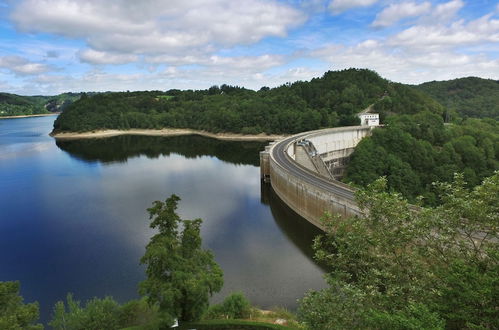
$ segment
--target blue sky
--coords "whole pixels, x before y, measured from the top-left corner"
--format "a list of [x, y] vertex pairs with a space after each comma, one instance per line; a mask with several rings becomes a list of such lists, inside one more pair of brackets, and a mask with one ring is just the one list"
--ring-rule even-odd
[[54, 94], [70, 91], [97, 91], [197, 89], [225, 83], [255, 89], [321, 76], [326, 71], [354, 67], [374, 69], [382, 76], [393, 81], [413, 84], [434, 80], [444, 80], [469, 76], [499, 79], [499, 0], [237, 0], [13, 0], [0, 0], [0, 91], [29, 95], [40, 94]]

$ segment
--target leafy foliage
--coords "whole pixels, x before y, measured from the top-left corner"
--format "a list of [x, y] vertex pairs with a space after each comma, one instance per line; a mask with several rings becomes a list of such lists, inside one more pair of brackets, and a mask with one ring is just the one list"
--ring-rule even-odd
[[393, 312], [394, 313], [375, 311], [377, 310], [372, 311], [368, 314], [366, 322], [368, 327], [374, 329], [410, 330], [426, 329], [431, 330], [444, 329], [445, 325], [445, 321], [440, 318], [437, 313], [430, 311], [425, 305], [412, 303], [410, 302], [408, 306], [402, 310]]
[[486, 117], [499, 119], [499, 81], [474, 77], [463, 78], [446, 81], [434, 81], [421, 84], [415, 87], [429, 95], [451, 110], [456, 112], [462, 116], [482, 118]]
[[10, 329], [14, 330], [19, 329], [43, 329], [43, 325], [35, 323], [39, 316], [38, 302], [27, 304], [23, 304], [23, 298], [19, 294], [20, 285], [19, 282], [0, 282], [0, 329]]
[[422, 195], [426, 203], [435, 205], [439, 202], [432, 185], [436, 181], [451, 182], [455, 172], [463, 172], [466, 180], [471, 186], [475, 186], [499, 168], [499, 126], [497, 121], [489, 119], [484, 120], [474, 119], [468, 119], [459, 124], [445, 125], [440, 116], [427, 112], [423, 112], [415, 115], [394, 116], [389, 119], [387, 127], [374, 130], [373, 135], [362, 140], [357, 146], [351, 158], [344, 180], [358, 185], [365, 186], [375, 180], [380, 176], [386, 176], [388, 187], [401, 193], [412, 202], [416, 201], [416, 196]]
[[80, 98], [81, 93], [65, 93], [54, 96], [22, 96], [14, 94], [4, 93], [0, 93], [0, 116], [32, 115], [35, 114], [44, 114], [52, 112], [59, 112], [64, 110], [72, 103]]
[[54, 308], [53, 317], [49, 324], [53, 329], [91, 330], [110, 329], [108, 330], [119, 329], [125, 327], [141, 325], [147, 324], [149, 326], [156, 323], [156, 310], [150, 308], [145, 300], [132, 300], [121, 306], [115, 300], [110, 297], [105, 297], [104, 299], [94, 298], [86, 302], [85, 306], [82, 307], [79, 301], [74, 300], [72, 294], [67, 294], [67, 305], [61, 301], [57, 302]]
[[400, 113], [413, 113], [424, 110], [442, 114], [444, 111], [442, 106], [421, 92], [405, 85], [391, 83], [372, 71], [360, 69], [350, 69], [336, 72], [328, 71], [320, 78], [315, 78], [308, 82], [300, 81], [286, 84], [276, 88], [263, 88], [256, 92], [240, 87], [224, 85], [196, 91], [188, 90], [184, 91], [172, 90], [165, 92], [155, 91], [99, 94], [92, 97], [83, 97], [67, 109], [54, 123], [54, 131], [89, 131], [101, 129], [118, 129], [141, 128], [153, 129], [167, 127], [190, 128], [215, 132], [230, 132], [247, 134], [270, 133], [274, 134], [293, 133], [327, 127], [354, 125], [360, 123], [355, 114], [374, 103], [383, 114]]
[[55, 306], [53, 319], [49, 324], [55, 329], [82, 329], [119, 329], [119, 304], [111, 298], [107, 297], [103, 299], [94, 298], [88, 301], [85, 307], [80, 307], [80, 302], [74, 300], [72, 294], [67, 294], [67, 311], [65, 304], [61, 301], [57, 302]]
[[[174, 194], [164, 202], [155, 201], [152, 207], [148, 209], [151, 220], [150, 227], [159, 231], [151, 239], [141, 260], [147, 266], [146, 271], [147, 278], [140, 285], [140, 293], [146, 295], [150, 305], [156, 304], [165, 323], [171, 325], [175, 318], [184, 321], [191, 321], [198, 320], [208, 307], [209, 303], [209, 297], [220, 290], [223, 284], [223, 275], [222, 271], [215, 261], [211, 252], [202, 249], [200, 233], [201, 219], [189, 220], [181, 220], [176, 211], [180, 198]], [[178, 231], [181, 226], [183, 231]]]
[[243, 293], [237, 292], [227, 296], [221, 304], [212, 305], [207, 311], [204, 316], [204, 319], [238, 319], [247, 318], [251, 315], [252, 309], [250, 302], [246, 298]]
[[454, 182], [437, 184], [442, 206], [416, 209], [398, 194], [387, 192], [387, 180], [383, 177], [357, 193], [357, 199], [366, 216], [346, 219], [329, 216], [325, 219], [326, 234], [317, 239], [314, 245], [317, 260], [329, 265], [331, 270], [326, 279], [330, 287], [321, 291], [308, 293], [301, 303], [299, 313], [301, 319], [312, 329], [374, 328], [430, 328], [497, 328], [499, 324], [499, 171], [471, 191], [466, 190], [463, 175], [457, 175]]

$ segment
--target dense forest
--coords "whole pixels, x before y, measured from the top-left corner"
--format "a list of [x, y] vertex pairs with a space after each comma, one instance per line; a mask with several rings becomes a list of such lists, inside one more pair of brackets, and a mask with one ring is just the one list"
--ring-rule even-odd
[[14, 116], [23, 115], [46, 114], [53, 112], [59, 112], [63, 111], [71, 104], [80, 98], [81, 93], [65, 93], [53, 96], [22, 96], [14, 94], [4, 93], [0, 93], [0, 116]]
[[492, 175], [494, 171], [499, 169], [499, 123], [492, 119], [480, 119], [470, 118], [458, 123], [445, 125], [440, 116], [427, 112], [422, 112], [414, 115], [393, 116], [388, 119], [386, 127], [374, 130], [372, 136], [364, 139], [357, 145], [347, 169], [347, 174], [344, 180], [359, 185], [364, 186], [374, 181], [381, 176], [386, 176], [388, 187], [401, 193], [411, 201], [415, 202], [416, 197], [422, 195], [426, 203], [433, 204], [437, 203], [432, 183], [437, 181], [446, 182], [452, 181], [454, 173], [461, 172], [470, 186], [476, 186], [486, 177]]
[[375, 108], [383, 117], [392, 113], [411, 114], [426, 110], [440, 115], [444, 115], [444, 107], [423, 93], [413, 88], [402, 84], [392, 83], [372, 71], [363, 69], [349, 69], [344, 71], [327, 72], [321, 77], [307, 82], [301, 81], [290, 83], [274, 88], [263, 87], [258, 91], [228, 85], [214, 86], [206, 90], [180, 90], [114, 93], [98, 94], [92, 97], [83, 97], [66, 109], [54, 124], [55, 132], [68, 131], [88, 131], [102, 129], [157, 128], [171, 127], [180, 128], [190, 128], [215, 132], [227, 132], [249, 134], [267, 133], [274, 134], [293, 133], [327, 127], [354, 125], [359, 123], [356, 113], [375, 103]]
[[416, 88], [426, 93], [451, 110], [455, 111], [462, 116], [483, 118], [484, 117], [499, 119], [499, 81], [474, 77], [470, 77], [444, 81], [435, 81], [429, 82], [416, 86]]

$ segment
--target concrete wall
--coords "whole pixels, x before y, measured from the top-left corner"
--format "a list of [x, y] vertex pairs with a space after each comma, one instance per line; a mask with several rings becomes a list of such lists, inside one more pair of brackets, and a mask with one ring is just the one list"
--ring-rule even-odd
[[[270, 157], [261, 156], [261, 161], [266, 161], [266, 164], [261, 163], [262, 173], [262, 178], [265, 176], [270, 179], [270, 183], [278, 196], [292, 209], [301, 216], [319, 228], [323, 229], [321, 219], [325, 212], [344, 216], [361, 215], [361, 211], [356, 204], [353, 196], [354, 190], [346, 185], [335, 180], [328, 180], [317, 173], [300, 165], [296, 161], [291, 162], [302, 171], [307, 172], [308, 177], [314, 178], [314, 180], [306, 180], [296, 174], [295, 170], [287, 168], [278, 163], [272, 155], [273, 148], [281, 142], [277, 142], [263, 153], [267, 152]], [[307, 135], [300, 134], [294, 139], [289, 140], [284, 152], [289, 158], [294, 160], [296, 149], [294, 145], [297, 141], [306, 139], [312, 142], [319, 153], [327, 160], [332, 161], [349, 156], [362, 138], [371, 134], [371, 127], [354, 126], [314, 131]], [[325, 189], [312, 182], [320, 180], [330, 186], [338, 187], [348, 193], [338, 194], [330, 192], [335, 189]]]
[[334, 158], [349, 157], [357, 144], [365, 137], [371, 134], [372, 127], [360, 126], [354, 126], [352, 127], [343, 127], [323, 130], [314, 132], [306, 137], [307, 140], [311, 141], [325, 162], [329, 161]]
[[292, 209], [298, 214], [319, 228], [324, 229], [321, 220], [325, 212], [333, 214], [339, 214], [343, 216], [360, 215], [361, 213], [354, 200], [335, 195], [319, 187], [307, 183], [287, 171], [271, 160], [270, 165], [270, 182], [277, 195]]
[[294, 160], [301, 165], [312, 171], [317, 171], [316, 167], [315, 166], [312, 161], [307, 149], [303, 146], [300, 145], [296, 143], [293, 144], [294, 152]]

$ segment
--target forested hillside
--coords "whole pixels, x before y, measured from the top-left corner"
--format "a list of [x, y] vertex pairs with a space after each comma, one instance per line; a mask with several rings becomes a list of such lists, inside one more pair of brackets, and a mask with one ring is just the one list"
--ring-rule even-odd
[[373, 103], [382, 116], [393, 113], [415, 113], [426, 110], [441, 115], [445, 112], [440, 104], [414, 88], [400, 84], [392, 83], [370, 70], [358, 69], [349, 69], [344, 71], [326, 72], [322, 77], [306, 82], [301, 81], [286, 84], [276, 88], [263, 87], [258, 91], [228, 85], [214, 86], [206, 90], [188, 91], [172, 90], [165, 92], [153, 91], [97, 94], [91, 97], [83, 97], [68, 108], [57, 120], [54, 125], [55, 132], [68, 131], [88, 131], [100, 129], [161, 128], [167, 127], [200, 129], [212, 132], [227, 132], [251, 134], [266, 133], [272, 134], [293, 133], [327, 127], [341, 126], [358, 124], [357, 113]]
[[466, 180], [470, 186], [478, 185], [485, 177], [493, 175], [494, 170], [499, 170], [499, 122], [492, 119], [479, 119], [469, 118], [460, 123], [445, 125], [441, 117], [425, 111], [415, 115], [408, 115], [396, 116], [390, 118], [386, 127], [374, 130], [372, 137], [365, 138], [357, 146], [353, 154], [344, 180], [363, 186], [371, 183], [381, 176], [386, 176], [389, 188], [401, 193], [413, 203], [418, 195], [424, 196], [427, 204], [433, 205], [438, 203], [432, 183], [437, 181], [446, 182], [451, 182], [455, 173], [463, 173]]
[[58, 112], [62, 111], [72, 103], [80, 98], [81, 93], [65, 93], [53, 96], [22, 96], [14, 94], [4, 93], [0, 93], [0, 116], [34, 115], [35, 114], [44, 114], [52, 112]]
[[499, 81], [492, 80], [472, 77], [444, 81], [435, 81], [424, 83], [415, 87], [426, 93], [451, 110], [454, 110], [462, 116], [474, 117], [481, 118], [486, 117], [499, 119]]

